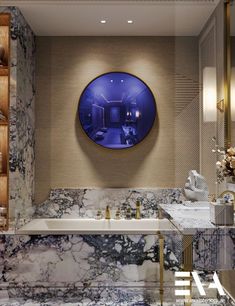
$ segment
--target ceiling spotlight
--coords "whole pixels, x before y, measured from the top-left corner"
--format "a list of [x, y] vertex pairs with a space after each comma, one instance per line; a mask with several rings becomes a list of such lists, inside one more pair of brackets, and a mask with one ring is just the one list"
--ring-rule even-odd
[[121, 83], [125, 82], [123, 81], [125, 80], [121, 80]]
[[113, 80], [111, 78], [110, 82], [113, 83]]
[[108, 21], [104, 20], [100, 20], [101, 25], [102, 24], [104, 24]]
[[133, 24], [133, 20], [128, 20], [127, 23], [129, 24]]

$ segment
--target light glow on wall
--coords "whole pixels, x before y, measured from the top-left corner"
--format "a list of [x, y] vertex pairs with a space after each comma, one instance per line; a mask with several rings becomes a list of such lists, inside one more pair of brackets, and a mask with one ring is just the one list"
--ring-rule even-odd
[[203, 70], [203, 121], [206, 122], [216, 122], [217, 113], [217, 109], [216, 105], [217, 101], [217, 96], [216, 75], [216, 68], [214, 67], [205, 67]]
[[232, 67], [231, 74], [231, 118], [234, 123], [235, 121], [235, 67]]

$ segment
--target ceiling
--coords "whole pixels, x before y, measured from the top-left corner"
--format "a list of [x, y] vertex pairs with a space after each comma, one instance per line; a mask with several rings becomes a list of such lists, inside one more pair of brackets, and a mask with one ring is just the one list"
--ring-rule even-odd
[[[89, 0], [85, 1], [77, 0], [15, 0], [1, 0], [1, 5], [14, 5], [19, 7], [28, 22], [37, 36], [45, 36], [142, 36], [197, 36], [220, 0], [177, 0], [173, 1], [169, 0], [130, 0], [102, 0]], [[126, 20], [133, 20], [133, 24], [128, 24]], [[107, 20], [105, 24], [100, 23], [101, 20]]]

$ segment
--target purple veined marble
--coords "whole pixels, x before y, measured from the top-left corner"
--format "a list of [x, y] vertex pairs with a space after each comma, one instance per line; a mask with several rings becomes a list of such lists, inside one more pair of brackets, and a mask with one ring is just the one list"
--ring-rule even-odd
[[96, 78], [87, 85], [80, 98], [78, 112], [81, 125], [88, 137], [98, 144], [104, 147], [114, 149], [122, 149], [131, 147], [142, 141], [150, 131], [154, 123], [156, 115], [156, 105], [154, 97], [149, 87], [141, 80], [137, 77], [128, 73], [122, 72], [111, 72], [102, 75]]

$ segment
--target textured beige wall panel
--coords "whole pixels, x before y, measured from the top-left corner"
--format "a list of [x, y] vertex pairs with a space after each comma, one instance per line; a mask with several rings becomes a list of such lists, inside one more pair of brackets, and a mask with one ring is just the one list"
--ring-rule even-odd
[[[197, 49], [197, 38], [185, 38], [178, 41], [172, 37], [38, 37], [37, 42], [37, 88], [36, 113], [36, 202], [40, 202], [46, 198], [50, 188], [59, 187], [175, 187], [175, 76], [176, 70], [175, 59], [180, 60], [182, 71], [188, 71], [189, 77], [197, 76], [198, 62], [197, 53], [190, 50]], [[79, 98], [85, 86], [98, 75], [110, 71], [125, 71], [136, 75], [146, 82], [151, 89], [155, 97], [158, 111], [158, 117], [152, 130], [144, 141], [131, 149], [118, 151], [105, 149], [93, 143], [83, 132], [77, 119], [77, 110]]]

